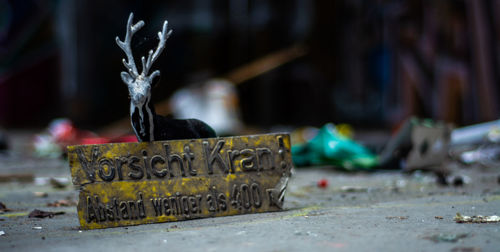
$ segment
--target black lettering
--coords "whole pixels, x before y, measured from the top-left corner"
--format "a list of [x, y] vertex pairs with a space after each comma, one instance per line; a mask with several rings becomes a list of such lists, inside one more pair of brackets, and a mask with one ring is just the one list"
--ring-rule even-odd
[[153, 198], [155, 199], [151, 199], [152, 204], [155, 211], [155, 215], [158, 216], [162, 215], [161, 197], [160, 199], [157, 198]]
[[169, 203], [169, 199], [167, 198], [163, 198], [163, 203], [165, 215], [169, 216], [171, 213], [171, 208]]
[[[99, 169], [98, 174], [100, 178], [104, 181], [108, 181], [108, 182], [113, 180], [115, 176], [115, 169], [114, 169], [112, 160], [105, 158], [104, 158], [99, 161]], [[105, 170], [105, 166], [107, 166], [108, 173], [106, 175]]]
[[191, 152], [189, 145], [185, 145], [184, 148], [184, 150], [183, 157], [187, 164], [189, 173], [192, 176], [196, 176], [197, 174], [197, 170], [194, 169], [192, 163], [192, 162], [194, 159], [194, 153]]
[[231, 195], [231, 206], [232, 204], [233, 208], [238, 209], [238, 208], [241, 209], [241, 194], [239, 188], [235, 183], [233, 186], [233, 187]]
[[163, 157], [159, 155], [156, 155], [151, 158], [151, 167], [153, 175], [160, 178], [164, 177], [167, 173], [168, 172], [166, 168], [162, 169], [163, 170], [158, 171], [155, 166], [159, 163], [164, 164], [166, 163], [164, 158]]
[[207, 209], [211, 212], [215, 212], [216, 210], [216, 206], [215, 208], [216, 203], [215, 200], [211, 194], [207, 194], [207, 203], [209, 207], [209, 209]]
[[141, 219], [146, 217], [145, 207], [144, 205], [142, 193], [138, 193], [139, 197], [139, 200], [137, 200], [138, 215]]
[[146, 150], [142, 150], [144, 166], [144, 168], [146, 175], [147, 179], [151, 179], [151, 176], [149, 170], [150, 170], [148, 160], [147, 162], [148, 155]]
[[257, 148], [256, 150], [257, 154], [258, 164], [258, 170], [262, 170], [266, 168], [263, 163], [264, 157], [267, 157], [267, 167], [269, 167], [269, 169], [275, 169], [274, 158], [272, 153], [270, 149], [268, 148]]
[[195, 196], [190, 196], [189, 199], [190, 206], [191, 212], [192, 213], [194, 214], [198, 212], [198, 206]]
[[241, 194], [242, 195], [241, 198], [242, 204], [244, 208], [248, 209], [251, 207], [250, 196], [250, 192], [247, 184], [241, 184], [240, 188]]
[[93, 206], [92, 200], [90, 196], [87, 196], [87, 223], [93, 222], [91, 221], [93, 220], [98, 221], [95, 210]]
[[135, 201], [128, 201], [129, 211], [129, 215], [131, 220], [139, 218], [138, 217], [138, 211], [137, 206]]
[[181, 173], [181, 176], [185, 177], [186, 176], [184, 168], [183, 160], [180, 155], [176, 154], [170, 154], [170, 147], [168, 144], [164, 144], [165, 151], [168, 158], [168, 166], [172, 173], [173, 169], [173, 163], [176, 162], [177, 162]]
[[117, 169], [118, 177], [120, 181], [123, 180], [122, 166], [127, 163], [127, 158], [124, 157], [120, 157], [115, 159], [116, 169]]
[[112, 210], [113, 206], [111, 205], [107, 205], [106, 208], [106, 215], [108, 220], [113, 221], [114, 221], [115, 217], [113, 209]]
[[129, 167], [131, 171], [127, 174], [130, 178], [138, 180], [143, 178], [144, 174], [144, 173], [141, 167], [135, 164], [136, 163], [140, 161], [140, 159], [139, 158], [135, 156], [131, 156], [128, 160], [128, 167]]
[[129, 219], [129, 214], [127, 204], [127, 202], [123, 201], [121, 201], [119, 205], [121, 213], [121, 218], [127, 220], [125, 219]]
[[278, 153], [282, 160], [280, 163], [281, 168], [283, 169], [287, 168], [287, 164], [285, 160], [285, 157], [287, 150], [284, 145], [284, 142], [282, 136], [278, 136], [277, 139], [278, 137], [279, 148]]
[[172, 211], [172, 215], [177, 215], [179, 214], [178, 207], [179, 207], [177, 201], [176, 197], [174, 196], [170, 197], [169, 196], [171, 211]]
[[235, 173], [235, 168], [234, 161], [236, 158], [236, 157], [240, 155], [240, 152], [237, 150], [230, 150], [229, 149], [228, 154], [230, 166], [230, 173]]
[[105, 209], [104, 205], [100, 202], [98, 196], [95, 196], [95, 203], [97, 206], [97, 216], [99, 221], [101, 222], [106, 221], [106, 216]]
[[228, 168], [221, 155], [220, 156], [220, 152], [225, 143], [223, 140], [219, 140], [216, 144], [215, 146], [211, 151], [210, 146], [208, 141], [203, 141], [202, 144], [204, 148], [205, 156], [205, 160], [206, 166], [208, 170], [208, 174], [213, 174], [213, 166], [216, 161], [221, 172], [228, 173]]
[[188, 219], [189, 217], [190, 211], [189, 206], [190, 208], [188, 197], [186, 196], [182, 196], [180, 202], [181, 200], [181, 202], [180, 206], [181, 205], [182, 212]]
[[254, 150], [250, 149], [245, 149], [240, 152], [242, 156], [247, 156], [241, 160], [240, 164], [243, 171], [249, 171], [256, 170], [255, 165], [255, 154]]
[[201, 215], [202, 209], [201, 205], [202, 199], [202, 195], [196, 195], [196, 198], [198, 202], [198, 211]]
[[91, 153], [92, 158], [90, 161], [86, 158], [84, 153], [83, 148], [77, 148], [76, 151], [78, 158], [83, 169], [84, 170], [87, 177], [91, 182], [95, 182], [95, 168], [97, 160], [100, 155], [99, 148], [95, 145], [92, 149], [92, 155]]
[[177, 215], [181, 215], [182, 213], [182, 208], [180, 200], [180, 192], [176, 192], [176, 198], [175, 196], [176, 200], [177, 207], [176, 209]]
[[120, 220], [119, 209], [118, 202], [116, 198], [113, 199], [113, 200], [115, 212], [115, 218], [118, 220]]
[[258, 184], [254, 183], [251, 186], [251, 193], [254, 207], [256, 208], [260, 208], [262, 204], [262, 197], [260, 188]]
[[226, 196], [222, 193], [221, 192], [218, 196], [218, 201], [219, 209], [223, 211], [226, 211], [227, 209], [227, 205]]

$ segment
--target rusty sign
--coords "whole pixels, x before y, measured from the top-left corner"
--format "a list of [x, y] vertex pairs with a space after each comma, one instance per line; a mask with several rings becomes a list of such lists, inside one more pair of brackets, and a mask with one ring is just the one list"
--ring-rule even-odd
[[290, 140], [288, 134], [266, 134], [261, 135], [185, 140], [69, 146], [68, 151], [69, 163], [74, 184], [80, 187], [79, 201], [77, 208], [81, 229], [92, 229], [183, 220], [199, 218], [263, 212], [280, 210], [283, 205], [284, 196], [291, 168]]

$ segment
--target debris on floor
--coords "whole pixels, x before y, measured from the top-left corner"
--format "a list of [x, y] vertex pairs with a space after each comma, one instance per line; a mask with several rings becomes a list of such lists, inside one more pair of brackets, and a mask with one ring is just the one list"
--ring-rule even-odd
[[328, 187], [329, 183], [327, 179], [320, 179], [317, 183], [317, 185], [318, 187], [323, 189]]
[[70, 200], [66, 200], [62, 199], [64, 200], [58, 200], [54, 202], [48, 203], [47, 202], [47, 207], [62, 207], [75, 206], [78, 204], [75, 202]]
[[46, 192], [40, 192], [36, 191], [38, 192], [33, 192], [33, 193], [35, 197], [43, 198], [48, 197], [48, 193]]
[[477, 216], [468, 216], [462, 215], [459, 213], [458, 212], [454, 218], [454, 220], [458, 223], [495, 223], [500, 222], [500, 217], [495, 215], [489, 216], [475, 215]]
[[6, 235], [5, 234], [5, 232], [4, 231], [0, 231], [0, 236]]
[[12, 211], [11, 209], [7, 208], [5, 204], [1, 202], [0, 203], [0, 213], [8, 212]]
[[481, 252], [482, 250], [481, 248], [477, 247], [456, 247], [452, 249], [451, 248], [451, 252]]
[[31, 228], [34, 230], [42, 230], [42, 227], [40, 226], [35, 226]]
[[33, 182], [34, 178], [34, 175], [29, 173], [21, 173], [17, 174], [4, 174], [0, 175], [0, 182], [15, 182], [28, 183]]
[[452, 234], [439, 233], [431, 236], [427, 236], [423, 238], [426, 239], [427, 239], [432, 241], [436, 243], [441, 242], [451, 242], [453, 243], [458, 241], [459, 240], [470, 236], [470, 235], [466, 233]]
[[416, 119], [416, 123], [411, 132], [411, 137], [412, 147], [406, 159], [406, 164], [404, 168], [407, 171], [411, 171], [419, 169], [428, 170], [436, 172], [442, 172], [442, 165], [448, 156], [449, 142], [450, 142], [451, 126], [444, 123], [437, 122], [427, 119], [422, 119], [420, 120]]
[[409, 218], [409, 216], [386, 216], [388, 217], [384, 217], [389, 220], [390, 220], [394, 219], [405, 220]]
[[66, 177], [36, 177], [34, 180], [35, 185], [40, 186], [50, 185], [49, 184], [54, 188], [57, 189], [61, 189], [65, 187], [71, 183], [70, 178]]
[[44, 218], [48, 217], [51, 218], [55, 216], [56, 215], [61, 215], [65, 213], [66, 212], [55, 212], [45, 211], [37, 209], [36, 209], [31, 212], [30, 213], [28, 217], [31, 218]]
[[379, 155], [380, 168], [387, 169], [392, 169], [399, 168], [406, 172], [414, 172], [420, 170], [425, 171], [429, 171], [435, 174], [438, 184], [460, 186], [466, 183], [459, 179], [451, 181], [454, 178], [448, 178], [452, 172], [444, 163], [448, 160], [450, 141], [452, 126], [443, 122], [435, 121], [431, 119], [422, 119], [415, 117], [409, 117], [391, 137], [389, 141]]
[[367, 192], [368, 190], [368, 188], [367, 187], [357, 186], [342, 186], [340, 189], [341, 192]]
[[292, 146], [292, 158], [295, 165], [300, 166], [323, 165], [330, 165], [347, 170], [370, 170], [379, 164], [377, 157], [366, 148], [353, 140], [339, 133], [335, 126], [330, 123], [322, 127], [314, 138], [307, 142], [302, 144], [296, 144]]
[[67, 185], [67, 183], [63, 183], [65, 182], [54, 178], [50, 178], [50, 183], [53, 188], [58, 189], [64, 189]]

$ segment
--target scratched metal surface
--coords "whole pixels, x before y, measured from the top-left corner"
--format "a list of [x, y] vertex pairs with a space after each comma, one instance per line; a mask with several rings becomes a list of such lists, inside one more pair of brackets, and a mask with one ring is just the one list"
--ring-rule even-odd
[[93, 145], [73, 146], [67, 148], [73, 183], [80, 188], [78, 211], [81, 227], [85, 229], [91, 229], [183, 220], [211, 217], [264, 212], [282, 210], [283, 198], [291, 172], [290, 140], [288, 134], [264, 134], [257, 135], [203, 139]]
[[[483, 251], [497, 251], [500, 246], [500, 224], [457, 224], [452, 220], [457, 211], [465, 215], [500, 215], [500, 186], [497, 181], [500, 170], [471, 167], [457, 170], [470, 179], [463, 187], [437, 187], [433, 176], [426, 173], [407, 176], [397, 172], [353, 173], [336, 172], [327, 167], [296, 170], [289, 183], [283, 211], [212, 218], [94, 230], [80, 230], [76, 207], [47, 207], [47, 203], [67, 198], [77, 201], [77, 189], [69, 186], [61, 191], [42, 184], [0, 183], [0, 201], [15, 211], [0, 215], [0, 230], [6, 233], [0, 237], [0, 251], [117, 251], [135, 251], [139, 250], [158, 251], [324, 251], [340, 250], [345, 251], [447, 251], [459, 247], [470, 247], [479, 248]], [[0, 173], [33, 171], [38, 178], [53, 177], [71, 179], [66, 163], [52, 160], [34, 159], [28, 156], [19, 155], [10, 159], [0, 159]], [[67, 212], [50, 219], [27, 219], [28, 212], [36, 208], [46, 210]], [[425, 238], [436, 234], [467, 234], [466, 237], [454, 242], [434, 242]], [[315, 185], [322, 177], [329, 181], [328, 188], [320, 189]], [[48, 192], [48, 197], [40, 198], [33, 195], [35, 191]]]

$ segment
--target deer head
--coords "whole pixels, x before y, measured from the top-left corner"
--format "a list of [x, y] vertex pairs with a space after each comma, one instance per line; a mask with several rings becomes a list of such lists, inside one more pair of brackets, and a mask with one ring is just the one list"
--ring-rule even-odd
[[144, 21], [140, 21], [133, 25], [133, 13], [131, 13], [127, 23], [126, 36], [122, 42], [117, 35], [116, 42], [121, 49], [125, 52], [127, 59], [123, 59], [122, 61], [127, 71], [121, 72], [121, 77], [123, 81], [128, 87], [131, 100], [131, 109], [134, 109], [132, 107], [142, 108], [151, 95], [151, 84], [154, 78], [160, 75], [160, 71], [156, 70], [150, 74], [149, 73], [152, 65], [161, 53], [165, 46], [166, 41], [172, 33], [172, 30], [167, 31], [168, 21], [164, 20], [162, 31], [158, 32], [158, 36], [159, 42], [157, 48], [149, 51], [147, 59], [143, 56], [141, 57], [142, 65], [142, 71], [139, 75], [139, 73], [134, 60], [131, 48], [131, 44], [132, 36], [145, 25]]

